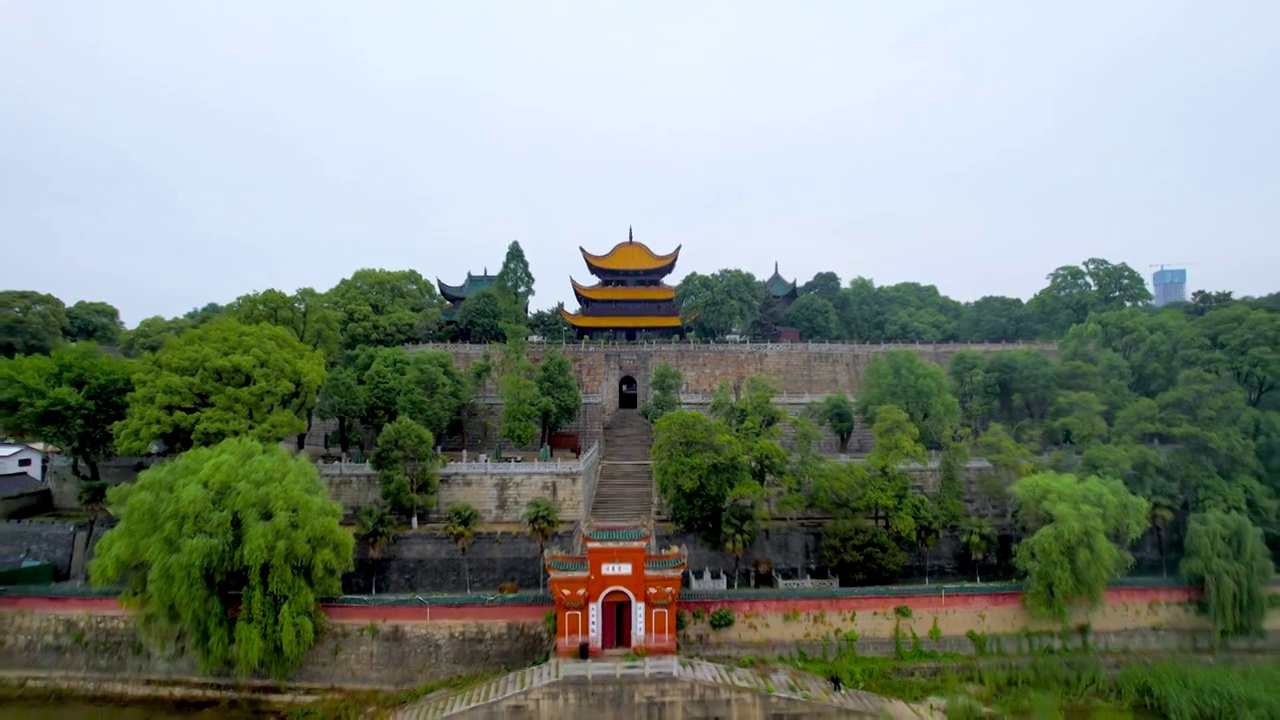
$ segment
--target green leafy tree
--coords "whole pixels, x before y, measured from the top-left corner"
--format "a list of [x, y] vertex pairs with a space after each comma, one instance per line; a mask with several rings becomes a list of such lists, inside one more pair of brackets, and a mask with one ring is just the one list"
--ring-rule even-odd
[[971, 560], [974, 564], [975, 582], [980, 583], [980, 571], [981, 565], [996, 540], [996, 533], [990, 522], [983, 518], [972, 518], [965, 522], [961, 529], [961, 541]]
[[835, 572], [843, 585], [872, 585], [893, 583], [900, 578], [905, 562], [902, 551], [884, 528], [870, 525], [855, 519], [839, 519], [828, 522], [824, 528], [817, 552], [823, 565]]
[[875, 410], [882, 406], [893, 406], [903, 410], [917, 427], [922, 441], [927, 447], [940, 447], [943, 441], [950, 438], [960, 418], [960, 409], [956, 398], [950, 393], [945, 372], [940, 366], [924, 361], [916, 352], [908, 350], [890, 350], [874, 357], [868, 366], [857, 402], [858, 412], [869, 425], [876, 422]]
[[896, 539], [907, 540], [915, 538], [916, 530], [916, 515], [913, 511], [911, 499], [910, 477], [904, 465], [911, 463], [922, 464], [926, 461], [925, 449], [919, 441], [917, 428], [904, 411], [892, 406], [884, 406], [875, 411], [876, 421], [872, 429], [874, 445], [867, 458], [867, 465], [870, 471], [864, 481], [857, 507], [870, 515], [876, 525], [884, 525]]
[[326, 305], [325, 296], [311, 288], [301, 288], [291, 295], [275, 289], [242, 296], [227, 306], [226, 313], [246, 325], [264, 323], [283, 328], [291, 332], [301, 343], [320, 352], [326, 359], [334, 359], [339, 349], [341, 340], [340, 317], [337, 311]]
[[856, 427], [856, 411], [853, 403], [845, 393], [840, 392], [826, 396], [816, 407], [816, 414], [823, 424], [827, 426], [838, 439], [840, 453], [847, 452], [848, 442]]
[[181, 452], [195, 447], [216, 444], [229, 437], [245, 435], [270, 443], [304, 432], [320, 386], [325, 379], [324, 360], [320, 353], [302, 344], [288, 330], [268, 325], [247, 326], [225, 317], [189, 331], [167, 343], [160, 351], [145, 358], [135, 380], [135, 389], [128, 397], [129, 406], [126, 418], [114, 426], [117, 448], [123, 453], [144, 453], [156, 440], [172, 451]]
[[374, 506], [362, 508], [357, 515], [357, 527], [354, 539], [365, 547], [369, 557], [375, 565], [371, 578], [371, 586], [372, 594], [376, 594], [376, 581], [379, 565], [385, 550], [395, 539], [395, 524], [393, 516], [382, 508]]
[[960, 425], [973, 437], [983, 432], [991, 421], [996, 408], [996, 383], [986, 372], [986, 359], [981, 352], [973, 350], [963, 350], [952, 355], [948, 367], [951, 391], [958, 403], [960, 415]]
[[348, 454], [352, 444], [363, 444], [356, 428], [359, 418], [365, 415], [367, 403], [363, 388], [355, 371], [347, 367], [337, 367], [332, 369], [319, 389], [316, 412], [321, 420], [337, 420], [336, 440], [343, 454]]
[[682, 531], [696, 533], [709, 542], [719, 544], [725, 507], [730, 490], [750, 478], [749, 468], [740, 446], [732, 431], [723, 424], [695, 411], [676, 410], [663, 416], [654, 426], [654, 442], [651, 450], [654, 475], [658, 490], [667, 506], [672, 520]]
[[799, 296], [787, 309], [785, 315], [786, 324], [799, 330], [803, 339], [814, 341], [828, 341], [840, 339], [842, 334], [836, 309], [830, 300], [815, 294]]
[[849, 286], [841, 291], [837, 308], [844, 331], [843, 336], [856, 342], [880, 342], [884, 340], [885, 320], [884, 304], [873, 281], [869, 278], [859, 277], [850, 281]]
[[444, 302], [433, 285], [414, 270], [393, 271], [378, 269], [360, 269], [326, 293], [326, 305], [338, 314], [343, 348], [352, 349], [363, 346], [394, 347], [421, 341], [436, 327]]
[[710, 275], [692, 273], [684, 278], [676, 289], [676, 302], [680, 307], [682, 324], [693, 327], [700, 337], [719, 339], [735, 332], [747, 332], [757, 320], [760, 308], [765, 298], [765, 287], [751, 274], [740, 270], [724, 269]]
[[124, 327], [117, 308], [105, 302], [79, 301], [66, 309], [65, 339], [76, 342], [92, 342], [108, 346], [114, 346], [118, 344], [123, 334]]
[[1011, 426], [1025, 419], [1038, 423], [1044, 420], [1058, 392], [1056, 369], [1051, 359], [1043, 352], [1036, 350], [1014, 350], [994, 353], [988, 356], [985, 373], [995, 385], [997, 403], [1002, 420]]
[[[523, 250], [518, 241], [513, 240], [508, 246], [502, 266], [497, 276], [496, 284], [500, 289], [518, 299], [522, 304], [534, 295], [534, 278], [531, 272]], [[522, 312], [519, 320], [523, 321], [524, 317]]]
[[471, 594], [471, 588], [469, 574], [469, 565], [466, 558], [467, 549], [481, 525], [480, 516], [473, 506], [465, 502], [459, 502], [451, 505], [448, 510], [444, 530], [445, 534], [458, 549], [462, 559], [467, 593]]
[[529, 314], [528, 326], [531, 333], [543, 338], [546, 342], [557, 342], [574, 339], [574, 330], [564, 318], [561, 313], [564, 309], [564, 302], [558, 302], [555, 307], [536, 311]]
[[194, 654], [203, 670], [214, 673], [230, 666], [243, 675], [264, 671], [281, 678], [298, 666], [314, 643], [323, 624], [319, 598], [341, 594], [341, 574], [352, 569], [353, 535], [340, 526], [341, 506], [330, 500], [314, 466], [304, 457], [294, 457], [277, 445], [264, 445], [247, 438], [233, 438], [210, 448], [198, 448], [141, 473], [136, 483], [111, 489], [107, 502], [120, 522], [96, 545], [96, 556], [90, 563], [91, 578], [97, 587], [123, 585], [122, 603], [133, 609], [142, 631], [159, 640], [178, 644]]
[[527, 504], [522, 519], [531, 538], [539, 545], [539, 592], [543, 590], [543, 578], [544, 572], [542, 566], [545, 556], [545, 543], [553, 538], [559, 527], [559, 511], [557, 506], [546, 498], [536, 498]]
[[169, 340], [194, 327], [194, 322], [183, 318], [166, 319], [160, 316], [155, 316], [142, 320], [138, 325], [124, 334], [120, 348], [127, 357], [140, 358], [149, 353], [158, 352]]
[[944, 532], [948, 525], [948, 519], [940, 503], [924, 495], [914, 494], [906, 498], [904, 511], [910, 514], [913, 527], [911, 539], [925, 561], [925, 584], [929, 585], [930, 551], [941, 539]]
[[1266, 396], [1280, 386], [1280, 313], [1270, 310], [1256, 310], [1238, 304], [1212, 312], [1199, 320], [1196, 325], [1208, 342], [1212, 352], [1208, 365], [1231, 376], [1244, 390], [1248, 404], [1257, 408]]
[[1124, 548], [1143, 534], [1148, 526], [1150, 503], [1129, 493], [1121, 481], [1094, 477], [1082, 478], [1067, 474], [1043, 473], [1018, 480], [1012, 489], [1019, 505], [1018, 514], [1021, 524], [1031, 534], [1016, 547], [1014, 563], [1027, 577], [1024, 602], [1033, 615], [1067, 623], [1072, 605], [1091, 609], [1100, 603], [1107, 585], [1129, 568], [1133, 560]]
[[1055, 444], [1084, 446], [1105, 440], [1108, 429], [1104, 416], [1105, 408], [1097, 396], [1090, 392], [1062, 392], [1057, 397], [1050, 411], [1049, 436]]
[[800, 288], [800, 295], [815, 295], [835, 304], [842, 289], [842, 283], [840, 277], [835, 272], [826, 271], [817, 273], [814, 277]]
[[11, 358], [17, 355], [47, 354], [62, 341], [67, 322], [66, 309], [62, 301], [54, 296], [33, 291], [7, 290], [0, 292], [0, 356]]
[[459, 420], [464, 406], [470, 399], [466, 379], [446, 351], [413, 352], [409, 357], [406, 380], [399, 402], [399, 415], [411, 417], [429, 430], [437, 438], [443, 438]]
[[656, 423], [662, 416], [681, 407], [680, 393], [683, 386], [683, 376], [679, 369], [669, 362], [663, 361], [656, 366], [650, 383], [651, 393], [650, 400], [640, 408], [640, 413], [652, 423]]
[[379, 473], [383, 488], [383, 497], [392, 509], [408, 515], [413, 529], [418, 529], [418, 509], [433, 507], [439, 476], [440, 459], [434, 447], [435, 441], [430, 431], [408, 418], [401, 418], [384, 426], [377, 439], [377, 448], [371, 459], [371, 464]]
[[958, 327], [959, 338], [964, 341], [994, 343], [1014, 342], [1030, 338], [1030, 325], [1025, 304], [1021, 299], [998, 296], [985, 296], [967, 306]]
[[484, 288], [472, 294], [459, 307], [457, 319], [459, 328], [466, 333], [465, 338], [472, 342], [486, 343], [503, 341], [502, 323], [506, 320], [507, 311], [498, 289]]
[[734, 571], [734, 589], [738, 588], [742, 555], [753, 546], [760, 531], [760, 526], [756, 512], [750, 505], [742, 503], [733, 503], [724, 514], [722, 525], [723, 543], [724, 549], [733, 555], [735, 560]]
[[1185, 542], [1186, 554], [1181, 566], [1181, 572], [1186, 581], [1202, 590], [1205, 609], [1211, 621], [1215, 639], [1265, 634], [1264, 619], [1268, 604], [1265, 590], [1274, 576], [1274, 567], [1261, 530], [1253, 526], [1243, 514], [1211, 510], [1191, 517]]
[[[134, 362], [106, 354], [96, 345], [86, 342], [57, 347], [49, 357], [36, 355], [0, 360], [0, 422], [8, 432], [54, 445], [73, 460], [72, 471], [78, 478], [92, 482], [100, 480], [99, 463], [112, 453], [114, 441], [111, 427], [125, 418], [128, 394], [133, 390]], [[87, 474], [80, 469], [83, 463]]]
[[582, 405], [582, 398], [573, 373], [573, 364], [568, 358], [553, 348], [549, 348], [540, 365], [534, 381], [539, 398], [538, 405], [540, 420], [540, 445], [548, 444], [552, 433], [566, 426], [577, 417]]
[[538, 436], [541, 420], [541, 397], [534, 379], [535, 369], [527, 357], [527, 333], [523, 327], [508, 325], [506, 334], [508, 339], [504, 347], [501, 362], [501, 374], [498, 380], [499, 394], [503, 402], [500, 435], [518, 448], [527, 447]]

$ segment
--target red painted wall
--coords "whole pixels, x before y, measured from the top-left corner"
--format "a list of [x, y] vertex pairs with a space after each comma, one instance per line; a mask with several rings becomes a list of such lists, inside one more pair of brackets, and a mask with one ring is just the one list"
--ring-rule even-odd
[[[796, 610], [809, 613], [823, 611], [828, 613], [882, 611], [905, 605], [915, 610], [935, 610], [947, 608], [981, 608], [1015, 606], [1021, 603], [1021, 593], [1013, 591], [1007, 592], [950, 594], [944, 592], [934, 595], [866, 596], [831, 598], [780, 599], [690, 600], [680, 599], [680, 608], [690, 612], [700, 609], [707, 613], [726, 606], [737, 614], [782, 614]], [[1181, 602], [1195, 597], [1197, 593], [1193, 588], [1120, 588], [1106, 591], [1104, 601], [1108, 603], [1161, 602]]]

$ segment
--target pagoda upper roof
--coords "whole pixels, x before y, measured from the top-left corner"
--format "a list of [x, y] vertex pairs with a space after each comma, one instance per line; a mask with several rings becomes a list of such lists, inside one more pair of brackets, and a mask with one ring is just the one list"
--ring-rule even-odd
[[592, 273], [598, 276], [603, 272], [647, 272], [662, 271], [664, 275], [672, 271], [680, 251], [680, 245], [671, 253], [664, 255], [657, 255], [645, 245], [634, 241], [633, 234], [629, 229], [629, 239], [618, 244], [606, 254], [600, 255], [591, 254], [580, 246], [580, 251]]
[[477, 291], [494, 287], [498, 276], [486, 274], [474, 275], [468, 271], [465, 281], [460, 285], [451, 285], [444, 283], [437, 278], [437, 286], [442, 296], [449, 301], [462, 301]]
[[656, 301], [673, 300], [675, 296], [675, 289], [667, 285], [649, 286], [604, 286], [599, 284], [588, 286], [579, 283], [571, 278], [571, 282], [579, 302], [590, 301]]
[[773, 298], [780, 298], [797, 293], [797, 284], [795, 280], [787, 281], [779, 274], [778, 263], [775, 262], [775, 268], [773, 273], [765, 282], [766, 289]]
[[592, 316], [571, 313], [561, 308], [560, 313], [563, 319], [575, 327], [597, 329], [609, 328], [626, 329], [674, 328], [681, 327], [681, 318], [675, 315], [665, 316]]

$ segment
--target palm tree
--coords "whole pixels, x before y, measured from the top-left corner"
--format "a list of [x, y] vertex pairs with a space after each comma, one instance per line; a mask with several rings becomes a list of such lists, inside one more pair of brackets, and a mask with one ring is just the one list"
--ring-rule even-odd
[[962, 541], [968, 549], [975, 566], [975, 581], [980, 584], [980, 564], [988, 552], [995, 536], [995, 532], [989, 521], [983, 518], [971, 518], [964, 525], [962, 532]]
[[[553, 537], [559, 525], [558, 507], [545, 498], [536, 498], [528, 503], [522, 520], [526, 524], [529, 536], [539, 544], [539, 563], [541, 564], [545, 555], [545, 543]], [[539, 593], [543, 588], [543, 569], [540, 564], [538, 573], [539, 581]]]
[[[105, 508], [108, 483], [104, 481], [81, 481], [77, 497], [79, 504], [89, 513], [89, 523], [86, 541], [86, 547], [92, 547], [95, 525]], [[85, 567], [87, 572], [87, 563]]]
[[451, 505], [448, 510], [446, 524], [444, 529], [446, 534], [459, 550], [462, 556], [467, 594], [471, 593], [468, 564], [466, 560], [466, 551], [480, 524], [480, 516], [473, 506], [465, 502], [459, 502]]
[[378, 566], [383, 550], [394, 540], [395, 534], [394, 520], [390, 513], [379, 507], [365, 507], [359, 512], [356, 536], [357, 541], [367, 546], [370, 559], [374, 561], [374, 570], [372, 578], [372, 593], [376, 595], [376, 577]]
[[754, 543], [759, 531], [759, 522], [752, 507], [734, 503], [724, 515], [722, 526], [725, 550], [733, 554], [735, 558], [734, 577], [734, 589], [738, 588], [741, 557]]

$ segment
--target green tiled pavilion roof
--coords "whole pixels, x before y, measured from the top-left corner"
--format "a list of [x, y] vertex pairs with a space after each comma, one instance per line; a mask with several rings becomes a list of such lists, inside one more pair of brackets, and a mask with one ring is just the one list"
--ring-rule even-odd
[[687, 559], [680, 557], [670, 558], [646, 560], [645, 565], [646, 570], [653, 569], [667, 569], [679, 567], [685, 564]]
[[584, 560], [552, 559], [547, 563], [550, 568], [554, 570], [569, 572], [582, 572], [587, 570], [587, 562]]
[[629, 529], [597, 530], [588, 531], [587, 538], [596, 541], [637, 541], [645, 539], [648, 535], [648, 531], [642, 528], [627, 528]]
[[449, 285], [437, 279], [438, 288], [442, 296], [449, 301], [460, 301], [464, 300], [476, 291], [494, 287], [498, 276], [489, 274], [473, 275], [469, 271], [463, 284], [456, 286]]
[[766, 288], [772, 297], [779, 298], [795, 293], [797, 290], [795, 280], [787, 281], [780, 275], [777, 263], [775, 263], [775, 269], [773, 275], [768, 278], [765, 282]]

